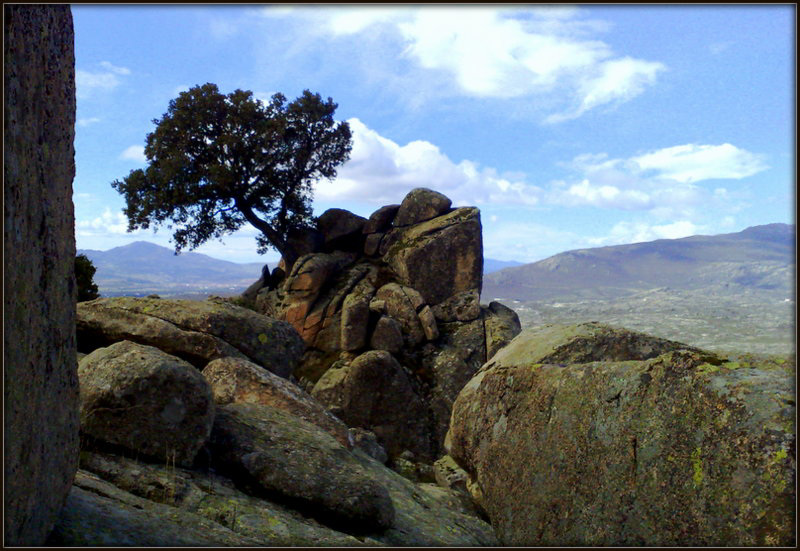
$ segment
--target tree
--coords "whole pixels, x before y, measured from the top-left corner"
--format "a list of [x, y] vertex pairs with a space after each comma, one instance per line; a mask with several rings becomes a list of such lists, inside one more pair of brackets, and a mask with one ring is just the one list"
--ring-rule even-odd
[[281, 253], [289, 267], [296, 261], [297, 253], [288, 241], [288, 231], [311, 224], [313, 185], [322, 178], [335, 178], [337, 167], [348, 159], [352, 145], [349, 125], [345, 122], [335, 123], [333, 115], [338, 105], [306, 90], [295, 100], [287, 104], [284, 96], [277, 92], [268, 103], [254, 99], [252, 92], [237, 90], [225, 96], [215, 84], [208, 83], [180, 93], [160, 120], [154, 119], [155, 131], [147, 135], [145, 151], [148, 167], [131, 171], [125, 179], [113, 181], [112, 186], [125, 197], [129, 231], [164, 224], [174, 229], [173, 238], [177, 253], [185, 247], [192, 249], [213, 238], [219, 238], [249, 223], [262, 233], [257, 239], [259, 253], [263, 254], [271, 246]]
[[81, 302], [95, 299], [99, 297], [98, 286], [94, 283], [93, 279], [96, 269], [90, 259], [83, 254], [75, 256], [75, 272], [77, 288], [77, 301]]

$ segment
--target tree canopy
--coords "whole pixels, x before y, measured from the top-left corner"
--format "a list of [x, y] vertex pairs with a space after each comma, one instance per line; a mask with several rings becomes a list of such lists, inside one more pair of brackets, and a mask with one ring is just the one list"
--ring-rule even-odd
[[259, 253], [264, 253], [271, 246], [280, 252], [290, 266], [298, 256], [288, 241], [289, 230], [311, 224], [313, 187], [319, 179], [336, 177], [336, 168], [348, 159], [352, 145], [349, 125], [345, 122], [335, 123], [333, 115], [338, 105], [306, 90], [289, 104], [281, 93], [276, 93], [268, 103], [255, 99], [250, 91], [237, 90], [227, 95], [220, 93], [216, 85], [209, 83], [183, 92], [169, 103], [168, 111], [159, 119], [152, 120], [157, 128], [146, 137], [147, 168], [134, 170], [122, 180], [116, 180], [111, 185], [125, 197], [129, 231], [163, 224], [174, 230], [173, 239], [177, 252], [184, 248], [193, 249], [207, 241], [234, 232], [248, 222], [262, 233], [257, 238]]

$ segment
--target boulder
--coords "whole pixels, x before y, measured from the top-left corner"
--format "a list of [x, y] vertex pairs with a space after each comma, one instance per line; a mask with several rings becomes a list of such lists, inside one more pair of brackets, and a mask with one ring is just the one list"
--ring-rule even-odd
[[[288, 323], [270, 318], [223, 300], [209, 300], [203, 301], [168, 299], [155, 299], [128, 297], [103, 298], [81, 304], [81, 318], [88, 321], [81, 327], [90, 327], [93, 333], [101, 333], [108, 327], [107, 339], [114, 340], [130, 333], [138, 340], [144, 340], [144, 335], [151, 334], [154, 340], [149, 340], [155, 345], [164, 346], [177, 354], [179, 347], [196, 347], [195, 363], [224, 356], [244, 357], [280, 376], [288, 377], [301, 358], [305, 347], [303, 341]], [[132, 321], [143, 320], [142, 316], [156, 319], [148, 321], [148, 326], [123, 332], [125, 324], [113, 321], [115, 316]], [[187, 340], [182, 346], [177, 342], [169, 349], [169, 339], [181, 336]], [[204, 338], [190, 332], [210, 335], [214, 339]], [[166, 322], [178, 329], [174, 330], [160, 322]], [[93, 317], [89, 317], [89, 312], [94, 312]]]
[[171, 323], [160, 318], [119, 307], [113, 299], [102, 299], [78, 303], [76, 324], [78, 349], [89, 352], [125, 340], [154, 347], [189, 362], [199, 369], [203, 368], [207, 363], [218, 358], [229, 357], [247, 358], [244, 354], [228, 343], [210, 334], [182, 329]]
[[473, 321], [479, 317], [481, 311], [480, 304], [480, 292], [476, 289], [460, 292], [432, 307], [433, 314], [438, 321], [445, 322], [452, 322], [459, 321], [466, 322]]
[[302, 389], [288, 380], [278, 376], [249, 361], [236, 358], [223, 358], [211, 362], [206, 366], [202, 373], [210, 385], [215, 403], [219, 406], [231, 403], [249, 403], [265, 405], [286, 411], [325, 430], [345, 447], [351, 447], [348, 427]]
[[484, 320], [486, 339], [486, 358], [488, 362], [495, 354], [499, 350], [506, 345], [521, 332], [521, 324], [518, 315], [513, 310], [498, 302], [490, 302]]
[[482, 282], [483, 253], [480, 214], [478, 208], [457, 208], [449, 213], [398, 231], [390, 242], [383, 259], [396, 275], [401, 284], [418, 290], [426, 303], [432, 306], [438, 304], [459, 293], [474, 290], [480, 293]]
[[420, 223], [434, 218], [446, 212], [451, 207], [451, 200], [441, 193], [425, 188], [415, 188], [405, 196], [399, 208], [393, 222], [393, 226], [407, 226]]
[[368, 220], [344, 209], [333, 208], [325, 211], [317, 220], [317, 226], [324, 239], [324, 247], [326, 251], [343, 250], [361, 251], [363, 245], [362, 230]]
[[595, 322], [590, 322], [574, 325], [563, 325], [551, 324], [529, 329], [512, 340], [504, 349], [499, 351], [495, 359], [503, 363], [505, 357], [522, 359], [529, 364], [543, 363], [566, 364], [600, 361], [616, 361], [649, 359], [670, 351], [685, 349], [698, 351], [698, 349], [673, 341], [622, 328], [617, 328]]
[[364, 234], [372, 234], [380, 232], [384, 232], [390, 229], [393, 221], [401, 205], [388, 205], [380, 208], [371, 214], [368, 220], [364, 225], [362, 230]]
[[197, 452], [209, 437], [214, 417], [214, 404], [210, 387], [198, 370], [186, 362], [154, 348], [126, 341], [122, 341], [105, 348], [95, 350], [80, 362], [78, 370], [80, 385], [80, 424], [82, 433], [96, 440], [123, 447], [133, 453], [149, 456], [157, 460], [191, 466]]
[[395, 510], [385, 488], [368, 477], [350, 453], [325, 431], [293, 415], [269, 406], [239, 403], [218, 407], [209, 445], [214, 467], [221, 473], [240, 478], [244, 472], [263, 489], [318, 509], [319, 515], [339, 524], [358, 527], [364, 531], [381, 529], [392, 525]]
[[442, 324], [442, 334], [433, 354], [426, 359], [425, 364], [429, 370], [425, 377], [430, 380], [430, 389], [427, 399], [433, 422], [432, 432], [437, 452], [442, 449], [449, 425], [453, 403], [461, 390], [470, 380], [486, 361], [484, 325], [482, 317], [472, 322]]
[[370, 301], [368, 297], [350, 293], [345, 299], [342, 306], [341, 325], [341, 346], [343, 350], [352, 351], [363, 348], [367, 342], [368, 326], [370, 314], [369, 303]]
[[225, 526], [192, 513], [141, 498], [118, 488], [87, 471], [79, 471], [54, 530], [47, 541], [47, 545], [61, 547], [208, 547], [253, 546], [261, 544], [258, 540], [240, 536]]
[[[114, 486], [113, 492], [105, 491], [105, 495], [136, 506], [143, 510], [161, 510], [165, 519], [196, 519], [196, 525], [218, 525], [232, 532], [231, 536], [236, 536], [254, 546], [353, 546], [368, 545], [354, 537], [337, 531], [285, 505], [260, 497], [248, 495], [238, 488], [232, 480], [214, 473], [168, 467], [163, 465], [142, 463], [133, 459], [107, 454], [82, 452], [81, 457], [81, 468], [102, 480], [105, 487]], [[194, 529], [191, 525], [186, 527], [188, 533], [193, 533]], [[174, 537], [172, 545], [182, 540]]]
[[75, 227], [72, 184], [74, 176], [75, 70], [73, 19], [68, 5], [46, 5], [4, 4], [4, 196], [4, 281], [3, 304], [4, 332], [4, 475], [4, 544], [11, 546], [41, 546], [66, 499], [78, 464], [78, 384], [75, 357]]
[[[795, 426], [794, 367], [785, 363], [727, 361], [698, 351], [677, 350], [647, 360], [660, 341], [654, 338], [648, 343], [623, 331], [618, 346], [609, 334], [575, 345], [571, 351], [557, 345], [554, 326], [540, 332], [551, 339], [544, 344], [526, 331], [496, 355], [463, 389], [454, 404], [448, 442], [450, 454], [468, 473], [502, 544], [517, 546], [793, 546], [795, 542]], [[539, 361], [554, 355], [585, 357], [589, 363], [556, 364]], [[616, 358], [594, 362], [599, 347], [603, 347]], [[575, 329], [566, 332], [568, 341], [575, 337]]]
[[[426, 340], [426, 334], [417, 311], [424, 305], [424, 301], [419, 292], [412, 288], [393, 283], [389, 283], [379, 288], [375, 295], [376, 301], [383, 301], [384, 313], [391, 317], [399, 322], [406, 344], [413, 347], [420, 344]], [[376, 306], [370, 308], [379, 308]]]
[[346, 365], [329, 369], [316, 384], [311, 392], [312, 396], [323, 404], [349, 426], [367, 429], [374, 432], [390, 457], [396, 456], [407, 449], [426, 459], [431, 459], [427, 410], [412, 376], [397, 361], [388, 351], [371, 350], [362, 354]]
[[377, 322], [370, 339], [370, 347], [375, 350], [384, 350], [393, 353], [399, 352], [403, 347], [403, 336], [400, 324], [393, 318], [389, 316], [382, 315]]

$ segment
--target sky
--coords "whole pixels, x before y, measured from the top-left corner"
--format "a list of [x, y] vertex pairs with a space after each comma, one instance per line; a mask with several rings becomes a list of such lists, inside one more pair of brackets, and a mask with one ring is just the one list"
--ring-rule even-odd
[[[225, 94], [241, 88], [264, 100], [281, 91], [290, 101], [307, 89], [337, 103], [336, 119], [348, 122], [354, 135], [352, 153], [334, 181], [322, 181], [315, 188], [314, 213], [340, 207], [366, 217], [383, 205], [400, 203], [411, 188], [426, 187], [446, 194], [456, 206], [478, 206], [481, 211], [485, 257], [531, 263], [566, 250], [739, 231], [753, 225], [795, 222], [795, 5], [498, 6], [264, 6], [243, 4], [222, 6], [72, 5], [75, 31], [77, 113], [74, 194], [77, 248], [105, 250], [141, 239], [171, 247], [169, 229], [128, 231], [123, 198], [109, 184], [146, 165], [144, 139], [180, 92], [211, 81]], [[234, 262], [276, 262], [278, 253], [256, 254], [256, 230], [248, 226], [234, 234], [205, 244], [194, 251]]]

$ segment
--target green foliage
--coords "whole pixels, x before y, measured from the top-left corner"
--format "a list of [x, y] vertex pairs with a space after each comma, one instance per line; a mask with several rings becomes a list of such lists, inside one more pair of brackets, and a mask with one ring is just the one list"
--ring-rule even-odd
[[99, 297], [98, 286], [94, 283], [93, 279], [96, 269], [90, 259], [82, 254], [75, 256], [75, 272], [77, 287], [77, 301], [81, 302], [95, 299]]
[[219, 238], [249, 223], [259, 229], [258, 251], [263, 254], [270, 246], [276, 248], [291, 264], [297, 256], [287, 239], [289, 230], [311, 223], [313, 185], [322, 178], [335, 178], [337, 167], [348, 159], [352, 147], [350, 127], [344, 122], [336, 124], [333, 117], [337, 104], [307, 90], [288, 105], [282, 93], [275, 94], [268, 103], [254, 99], [251, 91], [237, 90], [227, 95], [220, 93], [216, 85], [208, 83], [180, 93], [160, 120], [154, 120], [155, 131], [147, 135], [145, 153], [148, 163], [147, 168], [134, 170], [124, 179], [113, 181], [112, 186], [125, 197], [129, 231], [164, 224], [175, 229], [173, 239], [177, 252], [186, 247], [192, 249], [213, 238]]

